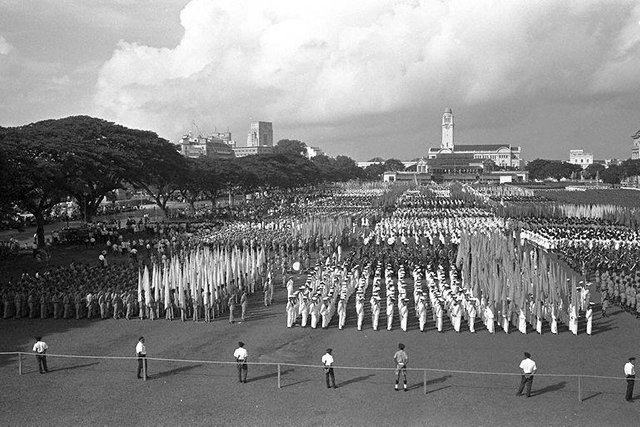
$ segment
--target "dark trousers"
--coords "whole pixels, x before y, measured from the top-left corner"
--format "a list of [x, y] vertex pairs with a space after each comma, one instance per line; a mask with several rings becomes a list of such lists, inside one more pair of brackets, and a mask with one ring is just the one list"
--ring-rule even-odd
[[517, 393], [518, 395], [522, 394], [522, 393], [526, 385], [526, 393], [527, 397], [530, 397], [532, 384], [533, 380], [533, 375], [529, 374], [525, 374], [521, 376], [521, 381], [518, 392]]
[[144, 355], [143, 357], [138, 357], [138, 363], [137, 376], [138, 378], [142, 378], [142, 373], [144, 368], [145, 373], [148, 374], [147, 361]]
[[336, 387], [335, 380], [334, 372], [333, 368], [325, 368], [325, 374], [326, 384], [327, 388], [333, 387], [334, 388]]
[[36, 358], [37, 360], [40, 373], [44, 373], [48, 372], [48, 369], [45, 355], [36, 355]]
[[633, 392], [635, 380], [635, 375], [628, 375], [626, 376], [627, 380], [627, 388], [625, 398], [627, 401], [631, 401], [633, 397]]
[[248, 370], [248, 366], [246, 363], [242, 362], [241, 363], [237, 363], [237, 367], [238, 373], [239, 382], [246, 382]]

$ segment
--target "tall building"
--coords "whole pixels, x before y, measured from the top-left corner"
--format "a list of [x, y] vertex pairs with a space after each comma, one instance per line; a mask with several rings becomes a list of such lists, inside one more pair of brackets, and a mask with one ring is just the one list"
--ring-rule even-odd
[[454, 117], [451, 108], [446, 108], [443, 114], [442, 119], [442, 138], [441, 147], [447, 149], [453, 150], [454, 146]]
[[634, 147], [633, 145], [631, 157], [632, 160], [636, 160], [640, 159], [640, 129], [636, 134], [632, 136]]
[[247, 137], [247, 147], [266, 146], [273, 147], [273, 131], [272, 122], [267, 122], [259, 121], [251, 123], [251, 129]]
[[499, 167], [505, 167], [518, 168], [522, 167], [521, 148], [510, 144], [457, 144], [454, 138], [454, 117], [451, 108], [446, 108], [442, 117], [442, 139], [440, 147], [430, 147], [428, 150], [428, 159], [434, 159], [453, 154], [464, 154], [463, 158], [469, 158], [475, 160], [491, 160]]

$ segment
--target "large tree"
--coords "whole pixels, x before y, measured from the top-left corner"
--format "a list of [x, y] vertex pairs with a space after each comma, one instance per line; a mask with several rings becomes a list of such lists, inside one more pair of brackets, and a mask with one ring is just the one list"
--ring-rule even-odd
[[569, 178], [573, 175], [582, 170], [581, 166], [572, 164], [566, 162], [551, 160], [537, 159], [527, 164], [526, 168], [529, 172], [531, 179], [536, 179], [543, 180], [548, 178], [552, 178], [558, 180], [564, 178]]
[[305, 143], [298, 140], [280, 139], [274, 148], [274, 152], [278, 154], [292, 154], [296, 155], [305, 156], [306, 154], [307, 146]]
[[139, 168], [137, 173], [127, 179], [135, 188], [143, 189], [163, 211], [168, 216], [168, 203], [179, 189], [182, 176], [187, 173], [186, 159], [178, 153], [173, 145], [152, 133], [150, 137], [138, 141], [135, 149], [137, 163]]
[[75, 167], [77, 163], [76, 154], [83, 152], [83, 147], [73, 142], [69, 143], [64, 136], [44, 129], [38, 123], [20, 127], [1, 129], [0, 134], [0, 148], [4, 165], [4, 175], [0, 189], [4, 203], [14, 203], [21, 209], [34, 215], [37, 228], [37, 243], [40, 248], [45, 244], [44, 233], [45, 217], [52, 207], [64, 199], [68, 193], [66, 186], [76, 173]]

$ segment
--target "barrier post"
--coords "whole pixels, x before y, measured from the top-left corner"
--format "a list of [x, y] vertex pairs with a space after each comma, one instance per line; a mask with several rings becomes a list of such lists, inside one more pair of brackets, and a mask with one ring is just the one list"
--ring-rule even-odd
[[578, 394], [579, 402], [582, 403], [581, 392], [581, 377], [579, 374], [578, 379]]
[[281, 386], [281, 365], [279, 364], [277, 364], [277, 373], [278, 387], [280, 390]]
[[22, 375], [22, 353], [20, 352], [18, 352], [18, 363], [19, 375]]
[[146, 381], [147, 379], [147, 362], [145, 357], [142, 358], [143, 366], [143, 380]]
[[423, 372], [423, 389], [425, 396], [427, 393], [427, 372], [425, 369]]

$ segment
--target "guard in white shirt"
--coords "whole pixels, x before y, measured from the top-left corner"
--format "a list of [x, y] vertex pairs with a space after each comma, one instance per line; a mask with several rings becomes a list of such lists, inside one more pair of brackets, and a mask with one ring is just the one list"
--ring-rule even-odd
[[36, 337], [36, 342], [34, 345], [33, 350], [36, 354], [36, 358], [38, 365], [40, 373], [43, 374], [48, 372], [48, 369], [46, 359], [46, 352], [48, 348], [47, 344], [43, 341], [41, 337]]
[[137, 378], [141, 380], [143, 371], [144, 370], [145, 377], [148, 376], [147, 364], [146, 355], [146, 348], [144, 344], [145, 340], [144, 337], [140, 337], [138, 342], [136, 346], [136, 353], [138, 360]]
[[328, 348], [322, 358], [322, 362], [324, 366], [324, 370], [327, 388], [337, 388], [335, 381], [333, 366], [334, 360], [332, 354], [332, 349]]
[[516, 396], [521, 396], [523, 391], [526, 385], [526, 396], [530, 398], [533, 377], [537, 370], [537, 367], [535, 363], [531, 358], [531, 354], [525, 351], [524, 357], [519, 366], [522, 371], [521, 382]]
[[233, 355], [236, 360], [237, 364], [238, 376], [240, 383], [247, 383], [248, 364], [247, 366], [248, 352], [244, 347], [244, 343], [241, 341], [237, 343], [239, 347], [235, 350]]
[[631, 402], [633, 401], [633, 392], [635, 380], [635, 368], [633, 362], [635, 361], [635, 357], [630, 357], [624, 367], [624, 373], [627, 380], [627, 388], [625, 397], [626, 401]]

